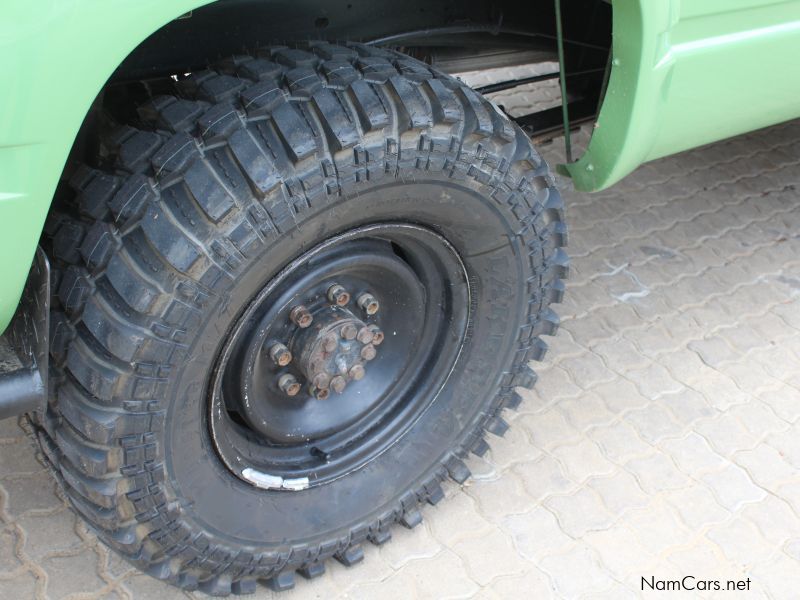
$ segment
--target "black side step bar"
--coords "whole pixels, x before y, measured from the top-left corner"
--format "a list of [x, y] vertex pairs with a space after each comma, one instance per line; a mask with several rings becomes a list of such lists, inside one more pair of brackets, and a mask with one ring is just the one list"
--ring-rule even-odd
[[[544, 141], [563, 134], [563, 125], [562, 106], [552, 108], [514, 118], [515, 122], [535, 141]], [[596, 120], [597, 104], [597, 98], [579, 98], [568, 103], [570, 119], [570, 129], [577, 129], [580, 125]]]
[[0, 337], [0, 343], [8, 356], [0, 356], [0, 418], [6, 418], [28, 412], [43, 411], [47, 403], [49, 351], [50, 267], [44, 252], [39, 246], [18, 308], [4, 335]]

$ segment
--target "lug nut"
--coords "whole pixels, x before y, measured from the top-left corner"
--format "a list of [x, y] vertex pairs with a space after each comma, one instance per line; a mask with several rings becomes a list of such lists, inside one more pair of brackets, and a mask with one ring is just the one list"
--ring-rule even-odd
[[326, 373], [318, 373], [313, 377], [312, 383], [316, 388], [323, 389], [327, 389], [330, 384], [330, 376]]
[[356, 381], [361, 380], [365, 376], [366, 372], [363, 366], [359, 364], [352, 366], [349, 372], [349, 376]]
[[334, 392], [338, 394], [342, 393], [345, 388], [347, 383], [344, 377], [340, 376], [335, 376], [331, 381], [330, 385]]
[[309, 311], [303, 305], [299, 305], [292, 308], [289, 316], [291, 321], [301, 328], [306, 328], [312, 324], [313, 317]]
[[329, 334], [324, 338], [323, 343], [323, 350], [326, 352], [333, 352], [338, 346], [338, 338], [333, 334]]
[[378, 312], [379, 308], [379, 303], [373, 295], [369, 293], [363, 293], [358, 298], [357, 303], [360, 308], [365, 311], [367, 315], [373, 315]]
[[337, 284], [333, 284], [328, 288], [327, 297], [330, 302], [338, 306], [344, 306], [350, 302], [350, 295], [343, 286]]
[[329, 396], [329, 390], [327, 389], [314, 388], [312, 393], [315, 398], [319, 400], [326, 400]]
[[358, 333], [358, 330], [354, 324], [348, 323], [342, 327], [341, 332], [342, 337], [347, 340], [351, 340], [355, 339]]
[[373, 345], [370, 344], [363, 347], [361, 351], [361, 356], [364, 360], [369, 361], [373, 360], [376, 356], [377, 352]]
[[278, 386], [283, 392], [289, 396], [294, 396], [298, 394], [301, 388], [301, 386], [293, 374], [283, 374], [278, 380]]
[[368, 344], [372, 342], [374, 335], [372, 331], [367, 327], [362, 327], [358, 332], [357, 339], [360, 343], [364, 344]]
[[275, 364], [279, 366], [286, 366], [292, 361], [292, 354], [284, 344], [280, 343], [276, 343], [270, 348], [269, 353], [270, 357]]
[[384, 340], [384, 334], [378, 326], [374, 325], [369, 325], [368, 328], [372, 332], [373, 336], [371, 342], [375, 346], [380, 345]]

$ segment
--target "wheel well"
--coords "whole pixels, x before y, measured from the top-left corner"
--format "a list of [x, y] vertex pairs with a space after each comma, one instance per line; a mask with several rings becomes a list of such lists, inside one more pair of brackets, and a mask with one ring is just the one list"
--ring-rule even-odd
[[[521, 60], [533, 51], [553, 54], [556, 49], [556, 27], [553, 0], [533, 0], [526, 4], [511, 0], [319, 0], [220, 0], [174, 20], [151, 35], [131, 53], [114, 74], [112, 81], [143, 79], [201, 68], [217, 59], [256, 47], [279, 43], [295, 43], [313, 39], [367, 42], [385, 38], [391, 43], [435, 61], [437, 57], [473, 56], [476, 48], [493, 48], [519, 52]], [[575, 43], [566, 43], [567, 61], [575, 63], [586, 60], [587, 48], [580, 43], [609, 48], [611, 41], [611, 5], [604, 0], [569, 0], [562, 9], [565, 38]], [[477, 64], [479, 69], [490, 65], [485, 60]], [[464, 60], [458, 67], [468, 66]]]
[[[514, 0], [369, 0], [219, 0], [175, 19], [149, 36], [119, 65], [93, 104], [74, 143], [62, 179], [68, 178], [75, 164], [101, 162], [95, 142], [99, 130], [137, 119], [136, 108], [158, 93], [172, 93], [173, 80], [193, 71], [201, 70], [218, 59], [270, 45], [301, 43], [308, 40], [357, 41], [392, 47], [451, 73], [557, 60], [556, 24], [553, 0], [534, 0], [524, 5]], [[603, 84], [603, 74], [611, 44], [611, 5], [604, 0], [571, 0], [562, 6], [566, 72], [578, 74], [567, 79], [569, 97], [589, 98], [591, 107], [597, 106]]]

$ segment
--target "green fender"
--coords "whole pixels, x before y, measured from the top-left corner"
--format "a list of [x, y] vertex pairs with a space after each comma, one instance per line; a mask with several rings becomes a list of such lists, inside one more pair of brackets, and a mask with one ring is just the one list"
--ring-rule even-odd
[[644, 162], [759, 128], [800, 117], [800, 73], [797, 62], [800, 51], [800, 0], [613, 0], [613, 59], [608, 88], [588, 149], [578, 162], [565, 167], [578, 190], [591, 191], [603, 189], [617, 182]]

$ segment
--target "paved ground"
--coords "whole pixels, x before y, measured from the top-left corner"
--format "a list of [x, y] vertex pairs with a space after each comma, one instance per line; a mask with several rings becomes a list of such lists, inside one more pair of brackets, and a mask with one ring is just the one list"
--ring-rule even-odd
[[[605, 193], [589, 196], [566, 192], [574, 269], [562, 315], [562, 331], [553, 341], [536, 390], [528, 394], [504, 439], [495, 439], [486, 459], [469, 461], [475, 478], [461, 490], [454, 484], [446, 488], [447, 500], [424, 511], [425, 523], [413, 531], [394, 529], [394, 541], [380, 549], [366, 547], [366, 561], [350, 570], [331, 562], [327, 576], [310, 584], [302, 580], [279, 600], [345, 598], [553, 597], [618, 599], [641, 596], [641, 578], [751, 579], [750, 591], [717, 595], [732, 598], [796, 598], [800, 596], [800, 196], [800, 122], [793, 122], [653, 163]], [[1, 422], [0, 433], [0, 598], [42, 597], [167, 599], [184, 594], [138, 573], [101, 546], [63, 503], [21, 429], [13, 422]], [[562, 145], [558, 140], [543, 150], [555, 162]], [[262, 588], [257, 598], [272, 597]]]

